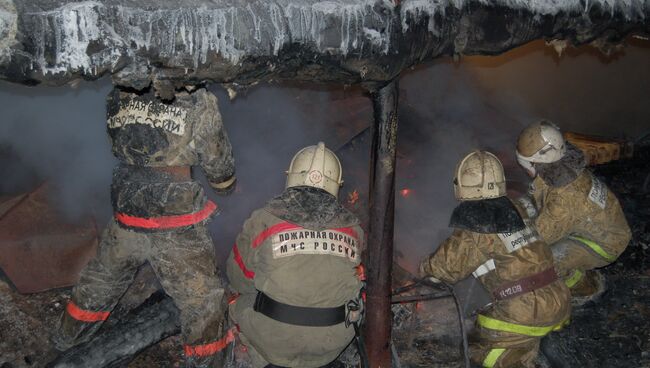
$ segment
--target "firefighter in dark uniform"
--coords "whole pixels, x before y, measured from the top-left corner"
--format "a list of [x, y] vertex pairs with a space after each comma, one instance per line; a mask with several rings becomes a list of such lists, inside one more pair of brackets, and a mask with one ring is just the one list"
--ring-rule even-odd
[[53, 340], [59, 351], [88, 340], [107, 318], [133, 280], [139, 266], [149, 262], [167, 294], [172, 297], [180, 312], [184, 350], [188, 366], [197, 367], [211, 366], [223, 343], [224, 288], [218, 275], [213, 245], [206, 226], [218, 205], [207, 199], [201, 184], [191, 178], [190, 166], [200, 165], [216, 193], [227, 194], [233, 190], [236, 180], [231, 145], [223, 126], [216, 96], [202, 88], [192, 92], [177, 92], [172, 103], [166, 103], [155, 97], [152, 92], [140, 95], [116, 89], [107, 98], [107, 124], [113, 152], [119, 163], [114, 170], [111, 193], [114, 216], [102, 236], [97, 255], [82, 272]]
[[339, 160], [322, 142], [315, 146], [306, 147], [295, 155], [288, 170], [286, 190], [253, 213], [245, 223], [227, 262], [227, 272], [232, 288], [240, 295], [229, 308], [231, 318], [239, 327], [241, 341], [246, 345], [254, 367], [321, 367], [333, 361], [354, 338], [355, 332], [351, 322], [358, 320], [362, 282], [359, 273], [360, 255], [364, 242], [364, 233], [355, 216], [339, 204], [337, 197], [341, 182], [341, 168]]
[[550, 249], [537, 233], [533, 225], [527, 222], [506, 195], [505, 180], [502, 166], [499, 160], [489, 152], [475, 151], [466, 156], [457, 166], [454, 184], [456, 198], [461, 202], [452, 214], [450, 225], [454, 230], [451, 236], [441, 244], [437, 251], [421, 263], [420, 268], [422, 274], [430, 277], [433, 282], [455, 283], [473, 274], [492, 294], [493, 302], [478, 315], [476, 325], [477, 339], [471, 345], [471, 358], [474, 363], [486, 367], [518, 367], [533, 368], [541, 337], [563, 326], [568, 320], [570, 312], [569, 291], [556, 274]]

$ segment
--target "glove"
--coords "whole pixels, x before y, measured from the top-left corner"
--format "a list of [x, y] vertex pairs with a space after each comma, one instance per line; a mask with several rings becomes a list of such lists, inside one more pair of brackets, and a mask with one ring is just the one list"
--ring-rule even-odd
[[234, 190], [236, 186], [236, 178], [233, 174], [233, 176], [226, 180], [219, 183], [210, 182], [210, 185], [215, 192], [220, 195], [227, 195], [231, 194]]
[[516, 200], [518, 202], [522, 209], [524, 209], [529, 219], [533, 219], [537, 217], [538, 213], [537, 208], [536, 208], [532, 198], [529, 196], [525, 195], [520, 197]]

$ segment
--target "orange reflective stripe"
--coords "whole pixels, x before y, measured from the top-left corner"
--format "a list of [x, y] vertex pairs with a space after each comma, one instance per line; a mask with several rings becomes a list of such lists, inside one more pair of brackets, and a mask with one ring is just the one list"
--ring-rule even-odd
[[358, 238], [359, 240], [357, 232], [351, 227], [346, 227], [342, 228], [337, 228], [332, 230], [336, 231], [341, 232], [352, 237], [354, 237], [358, 242]]
[[123, 213], [116, 213], [115, 216], [116, 220], [127, 226], [148, 229], [168, 229], [192, 225], [200, 222], [206, 219], [217, 209], [217, 205], [211, 201], [207, 201], [203, 209], [197, 212], [189, 214], [181, 215], [155, 217], [147, 218], [131, 216]]
[[229, 344], [235, 340], [237, 329], [237, 327], [232, 327], [234, 328], [229, 329], [224, 337], [218, 340], [211, 343], [200, 345], [184, 345], [184, 352], [187, 357], [194, 356], [203, 357], [212, 355], [222, 350]]
[[253, 279], [255, 275], [255, 272], [248, 269], [247, 268], [244, 263], [236, 243], [233, 248], [233, 257], [235, 261], [236, 262], [246, 278], [251, 279]]
[[366, 281], [366, 278], [365, 267], [361, 262], [359, 265], [355, 267], [356, 271], [356, 275], [359, 281]]
[[96, 312], [84, 310], [80, 308], [70, 300], [66, 306], [66, 310], [69, 315], [75, 319], [84, 322], [95, 322], [104, 321], [109, 318], [110, 312]]
[[253, 241], [251, 245], [252, 248], [257, 248], [261, 244], [268, 238], [278, 233], [289, 230], [300, 229], [301, 227], [297, 225], [286, 222], [281, 222], [266, 229], [259, 234]]

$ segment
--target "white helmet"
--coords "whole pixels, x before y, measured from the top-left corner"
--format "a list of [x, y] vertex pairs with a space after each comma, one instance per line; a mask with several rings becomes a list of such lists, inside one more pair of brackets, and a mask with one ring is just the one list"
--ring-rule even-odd
[[503, 167], [501, 163], [497, 157], [491, 153], [486, 151], [474, 151], [465, 156], [456, 167], [456, 173], [454, 183], [455, 198], [459, 200], [477, 200], [495, 198], [501, 197], [506, 195], [506, 182]]
[[516, 154], [519, 164], [534, 176], [536, 171], [531, 163], [550, 163], [558, 161], [566, 154], [566, 145], [565, 140], [558, 127], [551, 122], [546, 120], [541, 121], [531, 124], [520, 133], [517, 144], [517, 149]]
[[286, 188], [300, 186], [309, 186], [323, 189], [337, 198], [339, 189], [342, 184], [342, 168], [339, 160], [335, 154], [330, 150], [326, 148], [323, 142], [319, 142], [317, 145], [305, 147], [294, 156], [287, 172], [287, 177]]

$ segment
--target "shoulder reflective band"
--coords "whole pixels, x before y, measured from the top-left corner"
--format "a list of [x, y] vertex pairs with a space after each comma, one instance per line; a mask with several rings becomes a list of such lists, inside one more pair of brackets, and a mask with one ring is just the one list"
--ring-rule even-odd
[[255, 275], [255, 272], [248, 269], [247, 268], [244, 263], [238, 248], [237, 244], [235, 244], [233, 248], [233, 256], [234, 260], [237, 264], [243, 273], [245, 277], [249, 279], [253, 279]]
[[583, 272], [577, 269], [571, 274], [571, 276], [564, 281], [566, 286], [569, 288], [573, 288], [582, 278], [583, 276]]
[[493, 368], [500, 356], [504, 353], [506, 349], [500, 348], [494, 348], [496, 349], [491, 349], [485, 358], [482, 365], [486, 368]]
[[211, 343], [200, 345], [193, 345], [195, 346], [187, 345], [184, 346], [184, 352], [186, 357], [196, 356], [201, 357], [210, 356], [222, 350], [229, 344], [235, 340], [237, 329], [238, 328], [234, 327], [229, 329], [224, 337], [218, 340]]
[[551, 326], [530, 326], [511, 323], [495, 319], [479, 314], [478, 316], [477, 323], [481, 326], [488, 329], [499, 331], [508, 332], [529, 336], [541, 337], [546, 335], [552, 331], [560, 330], [568, 321], [564, 321], [559, 324]]
[[580, 242], [586, 245], [603, 258], [611, 262], [617, 259], [616, 258], [616, 257], [609, 254], [599, 245], [595, 242], [585, 238], [578, 236], [569, 236], [569, 238]]
[[110, 312], [96, 312], [84, 310], [80, 308], [73, 302], [69, 301], [66, 307], [67, 313], [73, 318], [79, 321], [86, 322], [95, 322], [104, 321], [109, 318]]
[[268, 238], [278, 233], [285, 231], [297, 229], [301, 228], [300, 226], [287, 222], [281, 222], [270, 227], [261, 232], [253, 241], [251, 245], [253, 248], [257, 248], [261, 244]]
[[198, 212], [182, 215], [164, 216], [147, 218], [131, 216], [121, 213], [116, 213], [115, 216], [116, 220], [127, 226], [148, 229], [167, 229], [188, 226], [198, 223], [208, 218], [218, 206], [213, 201], [207, 201], [203, 209], [199, 210]]

